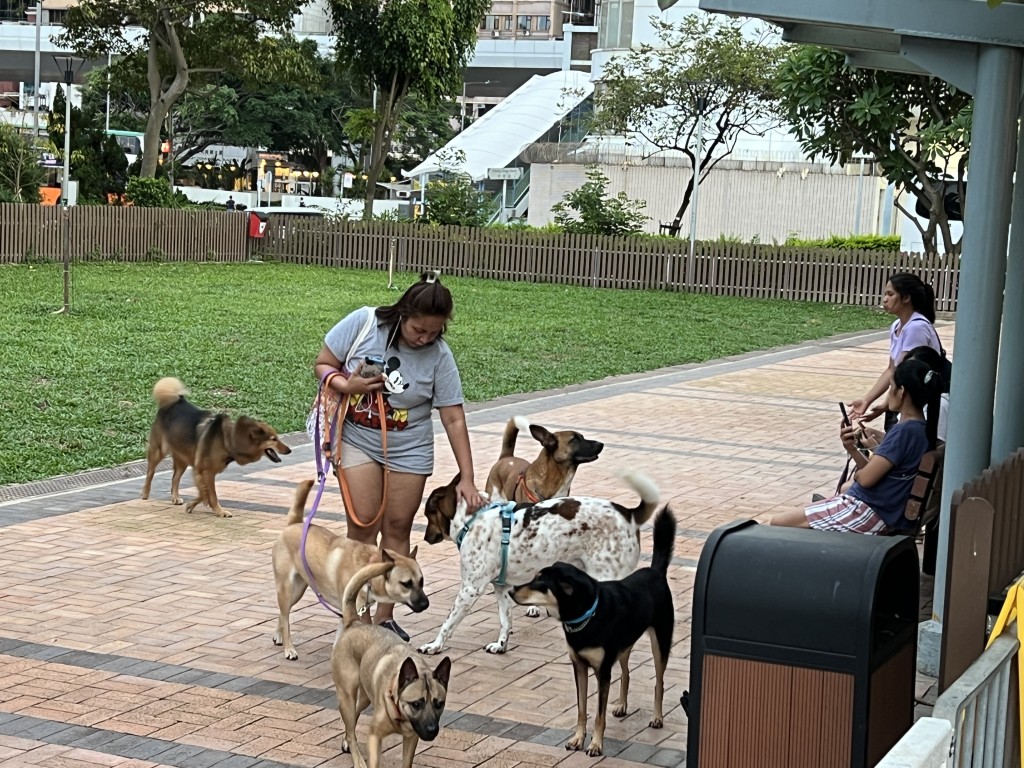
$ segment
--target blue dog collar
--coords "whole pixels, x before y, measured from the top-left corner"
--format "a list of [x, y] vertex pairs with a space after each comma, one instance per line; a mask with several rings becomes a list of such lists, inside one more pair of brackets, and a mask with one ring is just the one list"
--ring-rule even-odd
[[562, 621], [564, 631], [568, 633], [572, 633], [580, 631], [585, 628], [590, 619], [595, 615], [598, 606], [599, 598], [595, 596], [595, 600], [591, 608], [578, 618], [568, 621]]

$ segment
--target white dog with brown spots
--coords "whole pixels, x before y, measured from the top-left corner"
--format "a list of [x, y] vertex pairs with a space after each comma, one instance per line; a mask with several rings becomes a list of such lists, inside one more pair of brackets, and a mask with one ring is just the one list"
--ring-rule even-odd
[[470, 516], [463, 500], [456, 501], [457, 475], [450, 484], [432, 491], [424, 507], [428, 522], [424, 540], [433, 545], [449, 538], [460, 548], [461, 587], [450, 613], [434, 641], [417, 648], [421, 653], [438, 654], [456, 628], [489, 585], [493, 586], [498, 602], [500, 627], [497, 641], [484, 646], [488, 653], [505, 653], [512, 628], [511, 614], [514, 605], [507, 586], [529, 581], [543, 568], [561, 561], [575, 565], [597, 580], [619, 580], [634, 571], [640, 559], [639, 528], [651, 518], [659, 503], [659, 490], [650, 478], [639, 472], [623, 473], [623, 479], [640, 496], [641, 502], [633, 509], [605, 499], [589, 497], [562, 497], [531, 504], [519, 504], [511, 511], [507, 546], [502, 545], [502, 511], [500, 505], [487, 505]]

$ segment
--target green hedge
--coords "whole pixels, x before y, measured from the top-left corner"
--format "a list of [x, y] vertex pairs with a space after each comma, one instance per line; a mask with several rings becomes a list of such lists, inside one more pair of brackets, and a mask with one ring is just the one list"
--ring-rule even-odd
[[785, 246], [802, 247], [817, 247], [858, 250], [895, 251], [899, 251], [901, 240], [900, 235], [858, 235], [842, 236], [834, 235], [827, 238], [815, 239], [803, 239], [793, 236], [788, 237], [785, 242]]

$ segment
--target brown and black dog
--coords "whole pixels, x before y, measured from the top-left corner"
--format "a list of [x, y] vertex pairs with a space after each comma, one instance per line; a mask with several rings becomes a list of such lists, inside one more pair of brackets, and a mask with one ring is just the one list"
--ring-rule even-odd
[[[486, 488], [492, 500], [501, 499], [519, 502], [536, 502], [569, 495], [572, 481], [578, 465], [596, 460], [605, 446], [601, 442], [584, 438], [580, 433], [573, 431], [551, 432], [541, 426], [533, 424], [523, 417], [517, 416], [506, 423], [500, 456], [488, 474]], [[527, 431], [542, 445], [542, 451], [532, 463], [513, 455], [519, 431]]]
[[169, 453], [172, 458], [171, 502], [176, 505], [184, 503], [179, 493], [180, 480], [186, 469], [191, 466], [199, 497], [187, 504], [186, 511], [191, 513], [198, 504], [204, 503], [219, 517], [232, 517], [218, 502], [214, 480], [232, 461], [242, 465], [252, 463], [265, 456], [276, 463], [281, 461], [279, 453], [288, 454], [292, 451], [279, 437], [277, 431], [265, 423], [247, 416], [240, 416], [234, 421], [226, 414], [202, 410], [184, 398], [187, 390], [177, 378], [165, 377], [154, 385], [153, 394], [159, 409], [150, 433], [147, 451], [147, 473], [141, 498], [148, 499], [154, 474], [159, 463]]

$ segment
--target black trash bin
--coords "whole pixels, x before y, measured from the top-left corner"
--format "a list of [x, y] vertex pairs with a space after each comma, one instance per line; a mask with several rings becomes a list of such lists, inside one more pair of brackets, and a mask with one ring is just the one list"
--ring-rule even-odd
[[747, 521], [720, 527], [710, 535], [698, 563], [693, 604], [687, 768], [818, 768], [874, 766], [913, 724], [919, 592], [918, 554], [913, 540], [905, 536], [885, 537], [770, 527]]

